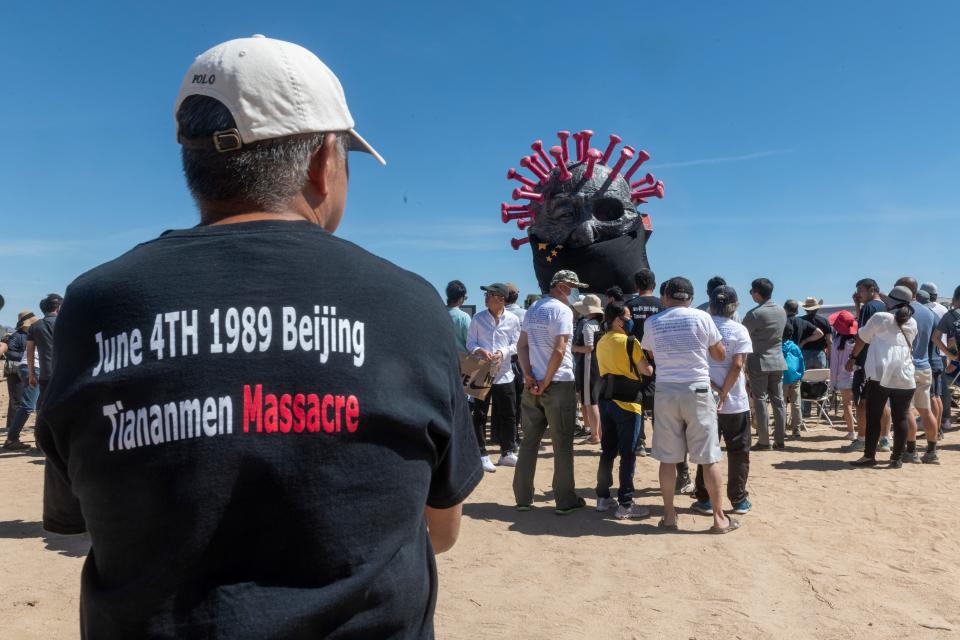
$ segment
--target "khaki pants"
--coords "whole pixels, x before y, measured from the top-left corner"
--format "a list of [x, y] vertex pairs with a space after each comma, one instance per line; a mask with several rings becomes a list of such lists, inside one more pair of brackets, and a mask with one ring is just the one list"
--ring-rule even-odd
[[514, 473], [513, 488], [517, 505], [532, 505], [534, 496], [534, 480], [540, 443], [547, 426], [551, 429], [554, 460], [553, 486], [555, 502], [558, 509], [572, 508], [578, 504], [578, 497], [575, 492], [573, 444], [577, 406], [575, 387], [575, 382], [553, 382], [541, 396], [534, 396], [528, 388], [523, 391], [521, 403], [523, 434], [519, 449], [518, 461]]
[[783, 389], [784, 401], [790, 416], [789, 425], [794, 433], [799, 432], [801, 421], [801, 413], [800, 392], [801, 380], [797, 380], [796, 382], [788, 384], [784, 382]]

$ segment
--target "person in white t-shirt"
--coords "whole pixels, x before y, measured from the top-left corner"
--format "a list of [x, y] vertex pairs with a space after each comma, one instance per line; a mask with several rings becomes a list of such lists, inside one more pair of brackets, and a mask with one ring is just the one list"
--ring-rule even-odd
[[521, 404], [523, 432], [513, 483], [513, 488], [518, 511], [529, 511], [533, 507], [534, 482], [539, 446], [546, 428], [550, 427], [554, 458], [553, 488], [555, 499], [555, 514], [565, 515], [585, 506], [585, 501], [575, 493], [573, 445], [576, 411], [575, 379], [571, 346], [573, 330], [573, 313], [569, 305], [579, 297], [578, 289], [587, 287], [572, 270], [560, 270], [553, 276], [549, 293], [531, 306], [524, 317], [517, 349], [519, 362], [524, 375], [524, 389]]
[[677, 463], [682, 462], [689, 453], [690, 462], [701, 465], [707, 490], [713, 509], [712, 533], [726, 533], [739, 528], [739, 521], [726, 516], [722, 509], [722, 478], [717, 465], [721, 457], [717, 420], [717, 407], [711, 388], [709, 357], [721, 363], [726, 356], [721, 334], [708, 313], [690, 307], [694, 292], [689, 279], [675, 276], [665, 283], [663, 298], [666, 309], [646, 320], [642, 348], [652, 354], [657, 366], [657, 383], [655, 393], [653, 448], [652, 456], [660, 463], [659, 478], [664, 504], [664, 515], [657, 526], [670, 532], [678, 529], [674, 498]]
[[912, 346], [918, 332], [911, 305], [913, 294], [906, 286], [895, 286], [888, 296], [880, 295], [889, 310], [875, 313], [859, 331], [847, 368], [852, 369], [851, 363], [866, 345], [870, 345], [864, 366], [867, 422], [864, 455], [849, 464], [859, 467], [874, 466], [884, 407], [889, 400], [894, 434], [894, 443], [890, 460], [890, 468], [900, 468], [911, 417], [910, 408], [916, 387], [915, 370]]
[[[738, 295], [733, 287], [722, 285], [711, 290], [709, 307], [712, 318], [721, 335], [726, 357], [720, 362], [711, 359], [709, 363], [711, 386], [718, 395], [718, 428], [726, 444], [728, 474], [727, 483], [727, 496], [736, 514], [746, 514], [752, 507], [746, 487], [749, 472], [749, 460], [751, 441], [750, 403], [743, 374], [747, 355], [752, 352], [752, 341], [748, 330], [736, 320], [738, 305]], [[696, 478], [696, 501], [692, 506], [692, 510], [709, 514], [713, 512], [713, 507], [704, 482], [703, 467], [698, 467]]]

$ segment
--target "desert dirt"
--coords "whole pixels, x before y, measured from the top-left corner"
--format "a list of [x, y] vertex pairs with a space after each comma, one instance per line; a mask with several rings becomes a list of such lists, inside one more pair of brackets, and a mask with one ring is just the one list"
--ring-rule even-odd
[[[555, 516], [549, 496], [553, 457], [548, 448], [539, 458], [536, 508], [527, 514], [514, 511], [509, 467], [487, 475], [466, 503], [460, 538], [454, 549], [438, 558], [440, 588], [435, 623], [439, 638], [744, 638], [960, 638], [960, 501], [953, 490], [960, 482], [960, 433], [949, 433], [942, 446], [941, 466], [905, 465], [902, 470], [850, 468], [846, 462], [857, 455], [840, 452], [842, 431], [828, 428], [789, 442], [786, 450], [751, 455], [750, 497], [755, 509], [740, 518], [743, 528], [725, 536], [709, 535], [710, 518], [689, 512], [690, 498], [679, 497], [681, 533], [659, 534], [655, 524], [662, 512], [656, 486], [656, 463], [650, 458], [639, 459], [636, 480], [640, 504], [649, 505], [653, 515], [643, 520], [621, 521], [593, 511], [598, 446], [577, 445], [576, 476], [580, 494], [588, 499], [588, 508], [568, 516]], [[43, 457], [35, 448], [27, 453], [0, 452], [0, 639], [43, 639], [78, 638], [79, 576], [89, 544], [88, 537], [47, 534], [41, 527]], [[5, 384], [0, 383], [0, 424], [4, 424], [7, 404]], [[23, 441], [33, 444], [33, 428], [28, 426]]]

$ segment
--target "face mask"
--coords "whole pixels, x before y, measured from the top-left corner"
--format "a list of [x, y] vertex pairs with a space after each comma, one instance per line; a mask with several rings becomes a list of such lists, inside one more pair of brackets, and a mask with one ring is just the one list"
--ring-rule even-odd
[[629, 334], [633, 332], [634, 320], [631, 318], [623, 322], [625, 332]]
[[580, 298], [580, 294], [579, 289], [575, 288], [570, 288], [569, 292], [567, 295], [568, 301], [572, 303]]

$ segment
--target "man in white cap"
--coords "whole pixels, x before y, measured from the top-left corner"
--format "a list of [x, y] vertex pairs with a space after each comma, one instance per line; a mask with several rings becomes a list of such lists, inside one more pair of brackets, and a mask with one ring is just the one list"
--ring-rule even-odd
[[[83, 569], [80, 612], [85, 637], [239, 637], [266, 638], [432, 636], [436, 583], [434, 553], [449, 549], [457, 538], [462, 503], [483, 473], [460, 380], [452, 322], [429, 283], [333, 235], [344, 212], [348, 178], [346, 149], [358, 149], [383, 159], [357, 134], [338, 79], [314, 54], [292, 43], [257, 36], [222, 43], [197, 57], [185, 76], [175, 108], [184, 174], [200, 213], [200, 226], [166, 233], [79, 277], [68, 289], [57, 329], [55, 370], [36, 436], [48, 460], [43, 526], [60, 534], [89, 530], [92, 549]], [[64, 496], [76, 494], [83, 512], [71, 509]]]
[[587, 287], [572, 270], [560, 270], [552, 278], [549, 292], [528, 309], [523, 321], [518, 346], [518, 358], [524, 374], [525, 387], [521, 403], [523, 432], [513, 484], [513, 488], [518, 511], [530, 511], [533, 506], [535, 474], [540, 443], [546, 429], [550, 427], [554, 458], [553, 485], [556, 515], [567, 515], [584, 506], [586, 501], [575, 493], [573, 447], [576, 407], [575, 375], [571, 347], [573, 328], [573, 314], [569, 305], [580, 297], [578, 289]]

